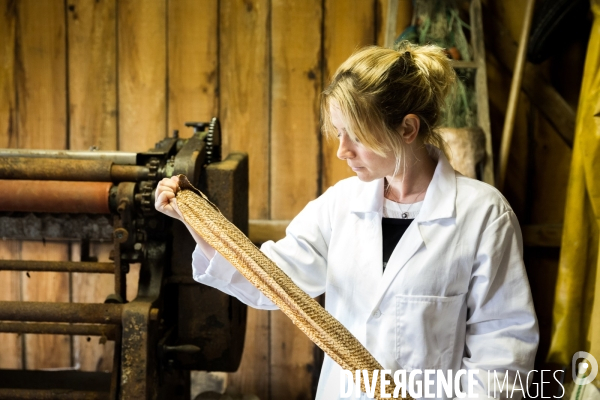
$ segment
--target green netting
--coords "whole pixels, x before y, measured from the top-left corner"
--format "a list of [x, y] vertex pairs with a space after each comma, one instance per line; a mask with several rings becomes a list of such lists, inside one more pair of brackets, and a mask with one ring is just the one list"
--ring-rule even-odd
[[[460, 18], [460, 9], [455, 1], [449, 0], [413, 0], [414, 10], [413, 25], [408, 28], [396, 39], [394, 47], [404, 40], [408, 40], [413, 43], [420, 44], [435, 44], [446, 49], [449, 55], [458, 53], [462, 61], [469, 61], [473, 60], [471, 47], [465, 33], [465, 29], [470, 31], [470, 26]], [[474, 80], [475, 70], [462, 68], [457, 70], [458, 80], [454, 91], [448, 96], [443, 114], [442, 125], [448, 127], [472, 127], [477, 125], [477, 107]]]

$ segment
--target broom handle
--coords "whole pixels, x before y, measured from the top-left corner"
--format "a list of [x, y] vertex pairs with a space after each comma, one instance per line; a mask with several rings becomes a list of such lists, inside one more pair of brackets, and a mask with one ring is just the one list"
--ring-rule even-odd
[[501, 191], [503, 190], [511, 142], [512, 140], [516, 109], [521, 86], [523, 73], [525, 62], [525, 57], [533, 13], [534, 5], [534, 0], [528, 0], [525, 11], [523, 26], [512, 80], [505, 121], [503, 129], [500, 153], [500, 160], [498, 177], [497, 182], [497, 188]]

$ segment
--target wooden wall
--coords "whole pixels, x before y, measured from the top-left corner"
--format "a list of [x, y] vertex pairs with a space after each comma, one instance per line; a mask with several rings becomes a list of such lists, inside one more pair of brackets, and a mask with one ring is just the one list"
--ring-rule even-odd
[[[143, 151], [177, 128], [185, 138], [192, 132], [183, 126], [184, 121], [222, 119], [224, 153], [243, 150], [250, 154], [250, 218], [254, 220], [287, 220], [334, 182], [352, 173], [335, 156], [335, 146], [320, 135], [318, 96], [339, 64], [360, 46], [382, 42], [388, 0], [0, 0], [0, 147], [64, 149], [87, 149]], [[522, 94], [507, 178], [507, 195], [524, 224], [561, 224], [571, 149], [526, 94]], [[319, 368], [313, 345], [280, 312], [249, 311], [246, 348], [239, 372], [229, 375], [229, 385], [264, 400], [312, 398], [314, 371]], [[0, 368], [79, 367], [86, 370], [111, 369], [111, 347], [81, 338], [0, 334]], [[505, 50], [506, 43], [514, 45], [519, 34], [524, 5], [518, 0], [485, 0], [486, 21], [499, 21], [508, 34], [499, 42], [496, 27], [486, 22], [491, 117], [497, 150], [510, 83], [510, 51]], [[0, 300], [67, 301], [102, 301], [112, 288], [107, 278], [61, 274], [0, 272]], [[528, 265], [545, 341], [549, 337], [550, 307], [556, 270], [557, 248], [531, 248]], [[59, 243], [23, 243], [0, 241], [0, 258], [77, 260], [78, 246]], [[552, 61], [543, 67], [545, 81], [555, 80], [561, 69], [578, 67], [581, 50], [570, 64], [556, 67], [552, 76]], [[399, 31], [410, 23], [410, 0], [401, 0], [397, 18]], [[107, 247], [96, 245], [91, 251], [101, 259], [107, 259]], [[576, 93], [563, 90], [573, 108], [576, 104]], [[570, 88], [579, 84], [575, 72], [570, 85], [555, 85]]]

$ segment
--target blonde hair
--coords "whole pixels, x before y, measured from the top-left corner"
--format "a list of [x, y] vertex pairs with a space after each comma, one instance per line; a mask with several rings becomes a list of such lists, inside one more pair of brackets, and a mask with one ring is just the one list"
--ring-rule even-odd
[[354, 53], [338, 68], [330, 84], [324, 91], [321, 98], [321, 109], [323, 131], [329, 137], [337, 136], [336, 128], [331, 124], [330, 106], [333, 100], [335, 105], [339, 107], [347, 122], [347, 135], [383, 157], [391, 150], [396, 158], [396, 174], [399, 170], [400, 160], [404, 160], [404, 144], [398, 133], [398, 128], [407, 114], [416, 114], [420, 120], [420, 127], [417, 138], [426, 144], [432, 144], [446, 153], [445, 142], [436, 130], [438, 126], [446, 98], [452, 89], [456, 80], [456, 75], [443, 49], [434, 45], [416, 45], [405, 41], [398, 44], [398, 51], [375, 46], [366, 47]]

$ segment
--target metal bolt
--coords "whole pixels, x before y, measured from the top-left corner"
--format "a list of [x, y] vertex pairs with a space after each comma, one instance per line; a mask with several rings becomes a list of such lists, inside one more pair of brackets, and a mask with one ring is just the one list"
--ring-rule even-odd
[[150, 311], [150, 320], [155, 321], [157, 321], [158, 320], [159, 310], [158, 308], [152, 308]]
[[139, 251], [142, 249], [142, 244], [138, 242], [139, 243], [135, 243], [134, 246], [134, 250]]

